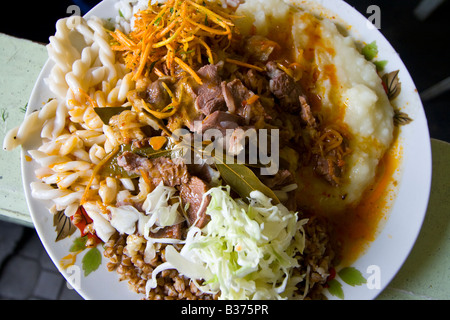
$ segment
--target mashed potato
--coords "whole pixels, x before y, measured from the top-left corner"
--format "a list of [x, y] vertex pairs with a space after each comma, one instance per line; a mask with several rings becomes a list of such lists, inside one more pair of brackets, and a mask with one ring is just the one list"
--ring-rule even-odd
[[236, 12], [237, 14], [246, 17], [236, 21], [237, 25], [242, 33], [246, 34], [250, 33], [252, 25], [256, 28], [257, 33], [261, 35], [266, 35], [269, 29], [271, 23], [276, 23], [283, 21], [288, 15], [291, 7], [282, 1], [250, 0], [239, 5]]
[[[307, 74], [314, 75], [314, 82], [304, 80], [309, 96], [315, 96], [320, 103], [319, 111], [324, 122], [344, 127], [350, 133], [349, 146], [352, 152], [346, 159], [347, 168], [342, 179], [343, 183], [338, 187], [333, 187], [315, 175], [311, 167], [301, 168], [299, 174], [299, 204], [317, 211], [330, 213], [339, 212], [359, 202], [364, 192], [374, 181], [379, 162], [393, 141], [393, 109], [388, 99], [374, 65], [366, 60], [357, 49], [353, 39], [342, 35], [331, 21], [317, 18], [311, 14], [297, 9], [293, 10], [285, 2], [274, 0], [267, 1], [257, 0], [247, 0], [237, 11], [249, 16], [247, 23], [251, 21], [259, 32], [265, 32], [269, 23], [272, 24], [278, 21], [292, 21], [292, 37], [297, 61], [301, 64]], [[266, 12], [271, 12], [270, 17]]]
[[314, 59], [310, 67], [319, 70], [318, 80], [313, 92], [322, 98], [322, 113], [325, 119], [339, 123], [346, 126], [351, 135], [349, 146], [352, 152], [347, 159], [347, 168], [344, 178], [344, 184], [339, 188], [332, 188], [312, 176], [307, 177], [311, 180], [303, 190], [308, 195], [302, 199], [311, 204], [318, 204], [328, 212], [341, 211], [349, 205], [356, 204], [360, 199], [364, 191], [373, 183], [379, 161], [389, 147], [393, 139], [393, 109], [388, 99], [374, 65], [366, 60], [358, 51], [352, 39], [341, 34], [333, 23], [327, 20], [319, 20], [308, 13], [294, 13], [293, 28], [294, 43], [297, 51], [308, 50], [310, 45], [314, 43]]

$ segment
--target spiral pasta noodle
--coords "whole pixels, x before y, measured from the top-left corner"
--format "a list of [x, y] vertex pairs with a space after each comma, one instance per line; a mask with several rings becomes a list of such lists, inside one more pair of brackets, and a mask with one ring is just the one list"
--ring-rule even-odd
[[51, 68], [48, 76], [44, 81], [53, 97], [38, 110], [27, 114], [20, 125], [12, 129], [6, 134], [3, 144], [4, 150], [12, 150], [28, 141], [39, 131], [42, 142], [37, 149], [27, 151], [33, 160], [41, 167], [34, 172], [38, 181], [31, 183], [30, 188], [33, 197], [51, 202], [50, 212], [63, 211], [69, 217], [75, 214], [88, 187], [97, 191], [103, 203], [114, 203], [118, 194], [122, 191], [134, 190], [134, 185], [130, 179], [100, 178], [94, 175], [95, 168], [106, 156], [120, 144], [110, 126], [104, 124], [94, 110], [95, 107], [119, 106], [125, 103], [127, 94], [135, 85], [131, 75], [125, 66], [116, 61], [115, 53], [110, 48], [110, 37], [104, 27], [102, 20], [96, 17], [88, 19], [74, 16], [57, 21], [55, 35], [51, 37], [47, 47]]

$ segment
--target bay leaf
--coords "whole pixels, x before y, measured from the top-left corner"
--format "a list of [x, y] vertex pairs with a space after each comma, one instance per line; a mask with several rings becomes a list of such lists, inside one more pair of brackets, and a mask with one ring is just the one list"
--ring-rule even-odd
[[53, 226], [55, 227], [57, 235], [55, 241], [58, 241], [63, 239], [73, 234], [77, 229], [75, 225], [71, 222], [70, 218], [65, 215], [63, 211], [58, 211], [53, 217]]
[[199, 155], [204, 159], [208, 160], [212, 159], [221, 177], [242, 199], [246, 200], [249, 198], [252, 191], [260, 191], [272, 200], [272, 204], [276, 205], [280, 203], [280, 201], [272, 190], [266, 186], [246, 164], [236, 163], [234, 158], [228, 156], [224, 153], [220, 155], [214, 152], [213, 154], [205, 153], [203, 147], [203, 143], [199, 150], [194, 143], [189, 144], [186, 141], [180, 140], [179, 145], [184, 147]]
[[112, 158], [105, 162], [101, 169], [99, 170], [98, 174], [103, 177], [126, 178], [134, 178], [139, 176], [133, 173], [130, 173], [120, 166], [117, 161], [118, 157], [122, 155], [126, 151], [131, 151], [131, 144], [121, 144], [119, 150]]
[[150, 159], [154, 159], [160, 157], [169, 157], [174, 158], [181, 157], [183, 153], [182, 148], [175, 145], [175, 146], [170, 147], [163, 149], [158, 150], [154, 150], [151, 146], [140, 148], [132, 148], [132, 152], [138, 155], [149, 158]]
[[131, 107], [105, 107], [101, 108], [97, 106], [94, 110], [98, 116], [99, 116], [103, 123], [107, 125], [109, 124], [109, 120], [115, 115], [119, 114], [124, 111], [127, 110], [131, 110]]
[[139, 175], [135, 173], [129, 172], [122, 167], [118, 164], [117, 160], [125, 151], [129, 151], [134, 153], [140, 156], [149, 158], [150, 159], [154, 159], [160, 157], [168, 157], [175, 158], [180, 157], [184, 154], [182, 148], [175, 145], [168, 144], [166, 148], [158, 150], [154, 150], [151, 146], [139, 148], [135, 148], [130, 144], [122, 144], [117, 154], [104, 164], [102, 168], [100, 169], [99, 174], [104, 177], [127, 178], [135, 178], [139, 176]]
[[220, 173], [223, 180], [236, 192], [245, 200], [249, 197], [252, 191], [260, 191], [268, 197], [272, 199], [272, 204], [276, 205], [280, 203], [279, 199], [277, 197], [273, 191], [260, 181], [260, 180], [251, 169], [242, 164], [232, 164], [216, 161], [216, 167]]

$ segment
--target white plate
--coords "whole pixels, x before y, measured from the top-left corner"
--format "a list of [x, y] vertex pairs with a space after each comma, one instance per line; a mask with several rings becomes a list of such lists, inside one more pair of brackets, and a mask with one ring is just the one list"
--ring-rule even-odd
[[[351, 287], [343, 283], [344, 299], [374, 299], [389, 283], [400, 269], [413, 247], [422, 225], [428, 202], [431, 183], [431, 145], [425, 113], [417, 91], [407, 69], [394, 49], [377, 29], [368, 27], [367, 19], [346, 3], [340, 0], [330, 1], [293, 1], [294, 3], [309, 4], [319, 13], [332, 18], [335, 22], [350, 26], [349, 32], [355, 40], [369, 43], [376, 40], [379, 50], [379, 60], [389, 60], [387, 71], [401, 70], [399, 76], [402, 83], [402, 92], [395, 102], [415, 121], [401, 129], [400, 139], [403, 153], [401, 168], [402, 176], [399, 182], [397, 195], [388, 218], [383, 228], [367, 250], [353, 265], [358, 270], [369, 280], [367, 285]], [[78, 256], [76, 267], [68, 270], [61, 269], [60, 264], [61, 259], [68, 254], [69, 248], [73, 241], [73, 236], [55, 243], [56, 234], [52, 222], [52, 215], [47, 211], [48, 203], [31, 197], [30, 183], [36, 180], [34, 173], [37, 164], [26, 160], [27, 150], [34, 148], [40, 142], [36, 139], [23, 146], [21, 163], [24, 188], [29, 209], [37, 232], [50, 257], [69, 283], [86, 299], [136, 299], [142, 297], [129, 290], [126, 282], [119, 282], [116, 272], [108, 272], [106, 268], [107, 259], [103, 258], [102, 264], [98, 270], [84, 277], [79, 263], [83, 255]], [[32, 111], [34, 106], [40, 106], [52, 96], [43, 80], [49, 75], [52, 65], [48, 61], [40, 74], [28, 103], [28, 112]], [[117, 13], [114, 7], [114, 1], [103, 1], [88, 13], [87, 17], [93, 15], [103, 18], [115, 17]], [[381, 282], [369, 282], [374, 279]], [[376, 278], [370, 276], [381, 276]]]

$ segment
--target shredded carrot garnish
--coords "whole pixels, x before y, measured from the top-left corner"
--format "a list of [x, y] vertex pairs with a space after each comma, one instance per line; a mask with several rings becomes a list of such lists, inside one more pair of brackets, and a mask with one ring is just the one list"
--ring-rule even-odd
[[[133, 80], [153, 74], [158, 77], [165, 76], [180, 77], [185, 75], [184, 71], [194, 78], [197, 83], [203, 83], [195, 71], [204, 64], [204, 57], [210, 63], [214, 63], [213, 48], [224, 51], [230, 46], [234, 25], [231, 19], [235, 17], [217, 4], [200, 0], [169, 0], [163, 4], [157, 3], [149, 5], [148, 9], [136, 12], [133, 29], [129, 34], [125, 34], [119, 30], [110, 33], [112, 38], [111, 48], [117, 52], [121, 52], [127, 67], [134, 73]], [[254, 65], [253, 68], [261, 69]]]
[[140, 106], [146, 111], [154, 116], [159, 119], [165, 119], [173, 115], [178, 111], [179, 103], [175, 101], [173, 102], [167, 106], [161, 111], [152, 110], [144, 100], [141, 100], [141, 102]]
[[263, 68], [250, 64], [240, 61], [232, 59], [226, 58], [225, 60], [226, 62], [235, 64], [241, 66], [257, 70], [258, 71], [263, 72], [264, 70]]
[[204, 12], [205, 13], [210, 17], [217, 21], [221, 26], [227, 25], [231, 26], [235, 26], [234, 25], [230, 20], [224, 18], [218, 14], [205, 7], [194, 2], [189, 0], [186, 0], [186, 2], [195, 7], [200, 11]]
[[166, 75], [160, 70], [156, 67], [155, 68], [154, 66], [153, 71], [158, 77], [162, 77]]
[[199, 28], [204, 30], [212, 34], [223, 35], [228, 35], [228, 31], [226, 30], [219, 30], [212, 28], [209, 27], [203, 24], [198, 23], [189, 18], [186, 18], [187, 21], [192, 24], [199, 27]]
[[130, 49], [137, 45], [136, 44], [124, 34], [119, 30], [114, 31], [116, 32], [110, 32], [111, 36], [118, 42], [124, 46]]
[[173, 102], [174, 101], [176, 100], [176, 99], [173, 93], [170, 89], [165, 82], [162, 81], [161, 83], [162, 85], [165, 89], [171, 98]]
[[[169, 7], [163, 6], [158, 14], [149, 24], [150, 26], [153, 25], [158, 25], [160, 21], [166, 12], [168, 8]], [[176, 4], [176, 1], [171, 1], [171, 3], [175, 2]]]
[[277, 67], [283, 71], [288, 75], [293, 78], [294, 78], [293, 71], [290, 69], [286, 67], [280, 63], [277, 63]]
[[147, 184], [150, 188], [153, 184], [150, 179], [150, 177], [147, 171], [146, 171], [142, 169], [140, 169], [139, 172], [140, 172], [143, 179], [146, 184]]
[[183, 21], [180, 27], [175, 31], [173, 35], [163, 41], [153, 44], [153, 48], [157, 48], [165, 46], [173, 42], [180, 34], [182, 30], [183, 30], [186, 23], [187, 22]]
[[147, 43], [145, 47], [143, 54], [142, 52], [142, 57], [137, 70], [133, 77], [133, 80], [137, 80], [142, 73], [145, 67], [147, 62], [147, 58], [149, 55], [152, 47], [151, 43]]
[[86, 93], [83, 89], [79, 88], [78, 89], [80, 93], [87, 101], [93, 108], [98, 107], [97, 103], [94, 99], [90, 97], [90, 95]]
[[182, 69], [189, 73], [196, 81], [197, 83], [202, 84], [202, 80], [201, 79], [191, 67], [190, 67], [183, 61], [180, 58], [176, 57], [174, 59]]
[[194, 40], [196, 38], [195, 35], [193, 35], [189, 36], [189, 37], [178, 40], [178, 42], [183, 43], [189, 42]]
[[259, 98], [259, 96], [255, 94], [256, 95], [253, 95], [248, 99], [246, 101], [247, 104], [252, 104], [256, 102]]
[[198, 40], [202, 46], [206, 49], [206, 51], [208, 58], [210, 64], [214, 64], [214, 60], [211, 49], [200, 37]]
[[178, 19], [175, 19], [166, 27], [161, 31], [158, 33], [157, 38], [162, 38], [164, 36], [174, 28], [176, 24], [180, 22], [181, 20], [181, 18], [176, 18]]

